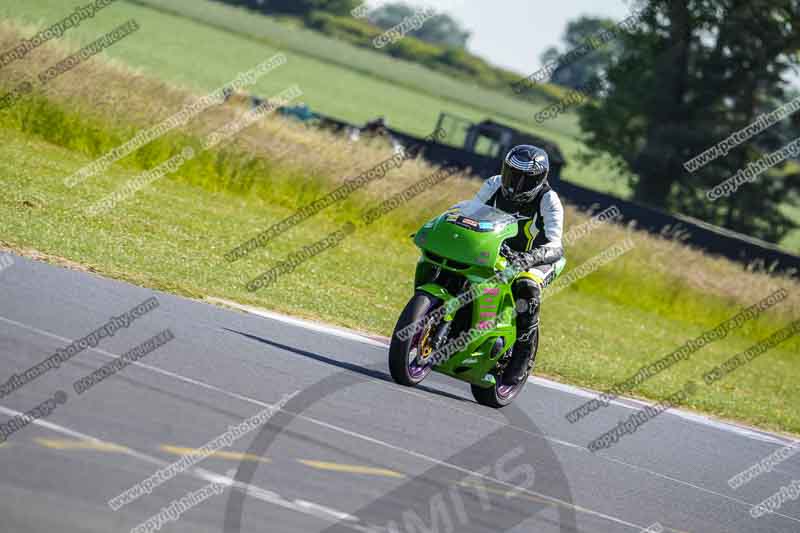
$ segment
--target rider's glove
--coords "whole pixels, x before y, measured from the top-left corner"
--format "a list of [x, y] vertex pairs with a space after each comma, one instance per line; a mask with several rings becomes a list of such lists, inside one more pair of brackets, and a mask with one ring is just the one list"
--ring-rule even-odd
[[543, 246], [527, 252], [518, 252], [510, 249], [506, 244], [501, 249], [501, 255], [507, 258], [513, 267], [518, 271], [524, 271], [537, 266], [555, 263], [563, 257], [563, 247], [555, 247]]
[[505, 257], [513, 270], [513, 272], [517, 273], [525, 270], [525, 254], [511, 249], [508, 245], [504, 244], [503, 245], [500, 252], [501, 256]]
[[520, 253], [509, 249], [501, 251], [501, 255], [506, 258], [509, 264], [510, 265], [515, 267], [522, 262], [522, 258]]

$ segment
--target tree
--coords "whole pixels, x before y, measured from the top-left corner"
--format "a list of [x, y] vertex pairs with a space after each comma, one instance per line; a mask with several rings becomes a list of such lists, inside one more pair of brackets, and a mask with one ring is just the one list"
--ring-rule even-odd
[[776, 242], [795, 226], [778, 208], [785, 199], [798, 191], [799, 177], [780, 164], [729, 196], [710, 201], [706, 192], [770, 151], [769, 138], [781, 130], [769, 130], [690, 173], [683, 164], [756, 120], [760, 113], [788, 100], [786, 73], [792, 65], [787, 56], [800, 48], [800, 0], [646, 0], [642, 24], [622, 37], [623, 53], [607, 70], [608, 89], [580, 112], [580, 121], [590, 145], [618, 157], [633, 174], [634, 199], [663, 208], [681, 211], [716, 224]]
[[[422, 27], [409, 33], [411, 35], [421, 40], [434, 44], [458, 48], [465, 48], [472, 33], [463, 28], [460, 23], [447, 14], [440, 13], [425, 21]], [[417, 9], [401, 2], [386, 4], [368, 14], [370, 22], [383, 29], [389, 29], [412, 17], [417, 13]]]
[[[610, 40], [576, 61], [567, 62], [558, 66], [553, 72], [551, 82], [575, 89], [579, 89], [587, 85], [617, 57], [622, 51], [621, 43], [617, 40]], [[584, 16], [574, 21], [569, 22], [561, 41], [565, 44], [564, 50], [554, 47], [547, 48], [539, 57], [543, 65], [561, 59], [572, 50], [576, 50], [591, 37], [596, 35], [603, 30], [609, 30], [614, 28], [614, 21], [610, 19]]]

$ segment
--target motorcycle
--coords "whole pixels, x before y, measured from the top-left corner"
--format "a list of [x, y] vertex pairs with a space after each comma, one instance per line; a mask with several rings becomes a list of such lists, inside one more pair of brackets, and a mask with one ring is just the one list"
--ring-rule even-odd
[[511, 285], [517, 272], [504, 255], [505, 240], [515, 236], [520, 229], [519, 221], [525, 219], [474, 201], [468, 201], [457, 204], [428, 222], [412, 237], [422, 253], [420, 263], [431, 275], [419, 286], [399, 317], [391, 341], [389, 353], [390, 374], [396, 383], [407, 386], [416, 386], [434, 371], [470, 383], [473, 396], [478, 403], [495, 408], [508, 406], [524, 387], [527, 380], [512, 386], [503, 383], [503, 373], [510, 360], [512, 348], [516, 339], [515, 308]]

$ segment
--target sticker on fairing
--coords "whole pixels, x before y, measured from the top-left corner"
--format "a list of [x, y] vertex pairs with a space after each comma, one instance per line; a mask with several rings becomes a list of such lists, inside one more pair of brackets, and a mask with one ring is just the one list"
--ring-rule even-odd
[[481, 232], [492, 231], [495, 227], [489, 222], [480, 222], [474, 219], [462, 216], [448, 215], [446, 219], [447, 221], [459, 226], [475, 231]]

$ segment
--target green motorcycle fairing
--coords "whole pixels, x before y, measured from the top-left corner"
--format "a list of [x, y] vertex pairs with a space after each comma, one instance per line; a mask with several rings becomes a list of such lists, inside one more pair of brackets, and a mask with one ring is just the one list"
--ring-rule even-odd
[[[477, 202], [469, 201], [457, 204], [441, 215], [426, 223], [414, 236], [414, 242], [422, 251], [421, 261], [440, 269], [440, 276], [433, 282], [418, 286], [416, 290], [425, 292], [442, 301], [447, 310], [444, 321], [452, 321], [461, 304], [458, 297], [438, 282], [442, 272], [451, 276], [460, 276], [469, 281], [475, 298], [471, 303], [472, 311], [467, 335], [462, 338], [464, 347], [433, 368], [436, 371], [481, 387], [494, 387], [495, 379], [492, 372], [500, 358], [513, 346], [516, 336], [514, 301], [511, 292], [511, 280], [498, 275], [509, 267], [508, 262], [500, 254], [500, 248], [505, 240], [516, 235], [519, 230], [518, 217]], [[498, 339], [503, 339], [502, 349], [494, 349], [499, 348]]]

